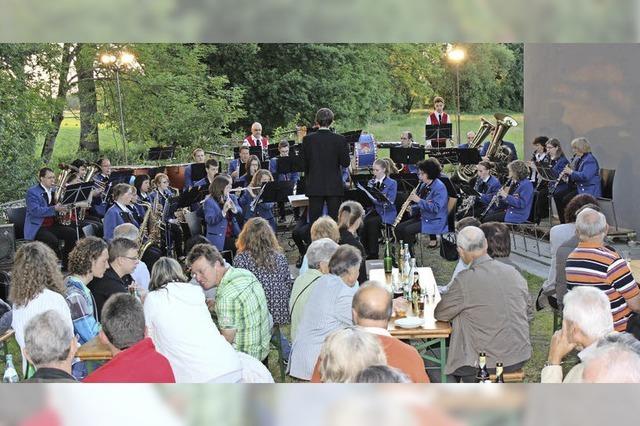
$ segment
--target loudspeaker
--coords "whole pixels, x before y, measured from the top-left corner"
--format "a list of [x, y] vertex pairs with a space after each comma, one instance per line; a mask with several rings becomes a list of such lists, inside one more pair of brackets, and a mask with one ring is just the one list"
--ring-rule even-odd
[[12, 260], [14, 256], [15, 252], [15, 239], [14, 228], [13, 224], [2, 224], [0, 227], [0, 260]]

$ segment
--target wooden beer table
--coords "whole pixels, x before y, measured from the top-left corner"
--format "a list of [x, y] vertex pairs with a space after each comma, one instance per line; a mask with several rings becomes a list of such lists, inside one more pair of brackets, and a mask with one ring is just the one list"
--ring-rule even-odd
[[97, 335], [91, 340], [79, 347], [76, 355], [79, 359], [86, 362], [87, 366], [87, 371], [90, 373], [98, 367], [102, 361], [110, 360], [112, 358], [112, 354], [107, 345], [103, 344]]
[[[426, 328], [420, 327], [409, 329], [405, 329], [395, 326], [395, 320], [398, 318], [392, 317], [388, 325], [388, 331], [392, 336], [402, 340], [409, 340], [425, 361], [429, 361], [437, 363], [440, 369], [442, 383], [447, 383], [445, 369], [447, 356], [446, 349], [446, 339], [451, 335], [452, 329], [450, 324], [446, 322], [436, 321], [435, 328]], [[439, 344], [440, 354], [439, 358], [428, 354], [429, 349]]]

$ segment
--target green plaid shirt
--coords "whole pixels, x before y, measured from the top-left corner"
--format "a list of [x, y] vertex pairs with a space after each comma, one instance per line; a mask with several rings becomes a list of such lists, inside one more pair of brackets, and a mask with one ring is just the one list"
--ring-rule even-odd
[[234, 347], [238, 350], [254, 357], [260, 361], [268, 356], [271, 334], [266, 297], [262, 285], [250, 271], [244, 269], [230, 267], [224, 275], [219, 285], [216, 293], [215, 310], [218, 320], [219, 328], [224, 329], [236, 329]]

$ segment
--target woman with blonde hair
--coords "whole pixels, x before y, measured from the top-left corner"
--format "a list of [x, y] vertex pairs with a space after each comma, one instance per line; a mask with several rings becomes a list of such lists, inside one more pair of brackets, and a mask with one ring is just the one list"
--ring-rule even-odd
[[350, 245], [358, 249], [362, 256], [359, 278], [359, 282], [365, 282], [367, 279], [365, 266], [366, 254], [364, 247], [359, 238], [358, 233], [364, 222], [364, 210], [361, 204], [355, 201], [345, 201], [340, 205], [338, 216], [338, 225], [341, 239], [337, 242], [341, 245], [345, 244]]
[[[328, 238], [337, 243], [340, 239], [340, 232], [337, 223], [329, 216], [322, 216], [316, 220], [310, 228], [309, 232], [311, 241], [312, 242], [316, 241], [322, 238]], [[306, 252], [299, 267], [299, 275], [305, 274], [309, 268]]]
[[275, 202], [259, 202], [252, 208], [256, 198], [260, 192], [260, 189], [251, 189], [254, 188], [260, 188], [265, 184], [273, 181], [273, 176], [267, 169], [260, 169], [254, 174], [249, 186], [243, 192], [238, 201], [243, 210], [245, 221], [253, 217], [261, 217], [268, 221], [274, 232], [276, 231], [276, 223], [273, 211]]
[[350, 327], [337, 331], [328, 336], [323, 345], [320, 354], [320, 375], [322, 383], [353, 383], [358, 374], [366, 368], [375, 365], [386, 365], [387, 361], [384, 351], [375, 335], [361, 330], [356, 327]]
[[200, 286], [190, 283], [184, 274], [180, 265], [174, 258], [162, 257], [155, 264], [152, 271], [149, 292], [144, 301], [144, 309], [145, 321], [149, 335], [152, 339], [158, 352], [165, 356], [170, 362], [177, 383], [202, 383], [206, 382], [229, 383], [241, 381], [241, 366], [239, 358], [234, 349], [220, 333], [215, 325], [205, 302], [205, 296]]
[[397, 182], [389, 177], [391, 170], [391, 162], [386, 159], [377, 159], [373, 165], [373, 173], [374, 177], [369, 181], [368, 186], [377, 190], [385, 196], [387, 201], [373, 201], [373, 207], [369, 209], [364, 219], [363, 241], [367, 254], [367, 259], [379, 259], [379, 242], [382, 228], [391, 225], [397, 216], [397, 212], [395, 204], [397, 193]]
[[[48, 310], [53, 310], [60, 314], [64, 321], [68, 323], [69, 328], [73, 330], [73, 325], [70, 310], [65, 298], [65, 288], [63, 284], [63, 277], [58, 266], [58, 259], [54, 251], [42, 242], [35, 241], [22, 245], [17, 251], [15, 257], [11, 275], [12, 281], [9, 293], [9, 299], [12, 304], [12, 327], [15, 332], [15, 338], [24, 354], [25, 337], [24, 331], [28, 322], [34, 317]], [[23, 362], [23, 373], [26, 372], [26, 363]]]

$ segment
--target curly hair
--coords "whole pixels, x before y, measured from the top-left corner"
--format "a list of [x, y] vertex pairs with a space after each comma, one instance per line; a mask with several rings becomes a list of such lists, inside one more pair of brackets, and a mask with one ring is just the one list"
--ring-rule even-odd
[[275, 267], [272, 261], [274, 252], [281, 252], [282, 250], [270, 225], [264, 218], [256, 217], [248, 220], [245, 224], [236, 242], [236, 246], [239, 254], [245, 251], [251, 254], [255, 261], [257, 266], [269, 269]]
[[523, 180], [529, 176], [529, 169], [527, 165], [524, 161], [520, 160], [514, 160], [508, 164], [508, 168], [513, 172], [517, 181]]
[[21, 246], [16, 253], [12, 270], [12, 284], [10, 288], [9, 298], [13, 304], [17, 307], [25, 306], [46, 288], [50, 290], [65, 295], [65, 288], [63, 284], [63, 277], [58, 266], [58, 260], [54, 251], [42, 242], [34, 241]]
[[69, 273], [76, 275], [85, 275], [91, 272], [92, 264], [108, 247], [105, 241], [96, 237], [90, 236], [80, 240], [69, 254], [68, 267]]
[[591, 204], [598, 206], [598, 202], [596, 198], [589, 194], [578, 194], [571, 199], [565, 207], [564, 216], [566, 223], [575, 223], [578, 210], [579, 210], [586, 205]]

